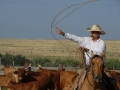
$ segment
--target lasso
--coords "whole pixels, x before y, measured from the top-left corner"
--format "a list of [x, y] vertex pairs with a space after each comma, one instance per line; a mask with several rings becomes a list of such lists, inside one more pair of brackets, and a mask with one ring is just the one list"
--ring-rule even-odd
[[[67, 6], [67, 7], [62, 10], [57, 14], [56, 14], [51, 23], [51, 33], [54, 38], [64, 46], [65, 46], [68, 51], [70, 49], [67, 47], [53, 35], [52, 30], [53, 26], [54, 27], [64, 19], [77, 10], [86, 5], [90, 3], [91, 2], [98, 1], [100, 0], [89, 0], [89, 1], [77, 4]], [[75, 6], [80, 6], [78, 7], [69, 13], [65, 16], [55, 23], [56, 19], [63, 13], [72, 7]], [[71, 53], [70, 50], [69, 52]]]
[[[58, 41], [59, 41], [60, 43], [63, 44], [62, 42], [61, 42], [53, 35], [53, 33], [52, 33], [52, 29], [56, 25], [61, 22], [61, 21], [77, 10], [91, 2], [90, 2], [99, 1], [99, 0], [91, 0], [87, 2], [79, 3], [79, 4], [70, 5], [70, 6], [68, 6], [62, 10], [57, 15], [55, 15], [55, 17], [53, 19], [51, 24], [51, 33], [53, 37]], [[59, 20], [58, 22], [54, 23], [58, 17], [60, 16], [61, 14], [64, 13], [66, 10], [70, 9], [71, 7], [73, 7], [73, 6], [79, 6], [79, 7], [70, 12], [72, 11], [62, 18], [62, 19]], [[79, 6], [80, 5], [80, 6]], [[65, 45], [64, 46], [65, 46]]]

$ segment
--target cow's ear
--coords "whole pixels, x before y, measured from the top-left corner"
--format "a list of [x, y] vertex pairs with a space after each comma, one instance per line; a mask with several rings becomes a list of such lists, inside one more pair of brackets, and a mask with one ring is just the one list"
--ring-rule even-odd
[[18, 70], [18, 68], [15, 68], [15, 70]]
[[14, 71], [14, 74], [18, 74], [18, 71]]

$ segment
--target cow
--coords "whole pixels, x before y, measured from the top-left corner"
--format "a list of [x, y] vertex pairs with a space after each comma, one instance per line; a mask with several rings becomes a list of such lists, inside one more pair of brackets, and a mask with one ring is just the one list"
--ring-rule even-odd
[[[10, 80], [7, 85], [6, 85], [8, 89], [9, 90], [39, 90], [38, 85], [39, 84], [37, 80], [35, 80], [31, 82], [28, 82], [24, 83], [26, 82], [22, 83], [18, 83], [18, 81], [16, 82], [12, 82], [14, 81], [10, 82]], [[19, 75], [18, 71], [19, 73], [18, 69], [12, 67], [6, 66], [4, 66], [2, 70], [4, 70], [5, 76], [6, 77], [10, 77], [15, 74], [12, 74], [13, 72], [18, 74], [16, 75], [19, 76]], [[17, 80], [18, 80], [18, 77], [13, 78]], [[16, 72], [17, 69], [18, 72]], [[22, 71], [22, 70], [21, 69], [21, 71]], [[14, 83], [14, 84], [13, 85], [13, 83]]]
[[33, 76], [35, 72], [29, 71], [25, 71], [25, 69], [23, 68], [18, 68], [18, 76], [19, 82], [24, 82], [25, 83], [26, 82], [37, 81], [34, 77], [31, 76]]
[[1, 76], [0, 79], [0, 86], [2, 87], [3, 86], [7, 86], [9, 82], [13, 81], [11, 80], [15, 81], [16, 80], [12, 80], [14, 79], [9, 77], [3, 76]]
[[[58, 70], [60, 74], [60, 90], [65, 90], [65, 88], [67, 88], [67, 90], [68, 90], [68, 88], [70, 88], [74, 82], [76, 78], [78, 76], [78, 72], [76, 70], [73, 70], [73, 71], [61, 71], [61, 70]], [[70, 89], [69, 90], [70, 90]]]
[[[16, 80], [17, 82], [18, 80], [18, 70], [15, 68], [7, 66], [3, 66], [2, 70], [3, 70], [6, 77], [8, 77], [12, 78], [14, 75], [14, 77]], [[16, 77], [15, 75], [16, 73]]]
[[31, 71], [25, 71], [25, 69], [23, 68], [18, 68], [18, 75], [21, 82], [25, 82], [38, 81], [39, 83], [39, 89], [42, 90], [48, 90], [46, 89], [55, 90], [53, 89], [59, 90], [59, 84], [60, 76], [58, 71], [52, 70], [52, 71], [45, 69], [39, 69], [35, 72]]
[[[55, 88], [53, 89], [60, 90], [60, 72], [59, 74], [58, 70], [54, 70], [44, 69], [42, 69], [41, 68], [36, 71], [39, 72], [47, 71], [50, 72], [50, 83], [51, 81], [49, 88], [52, 86], [53, 87]], [[42, 74], [43, 73], [41, 73], [41, 74]]]
[[[38, 69], [36, 72], [32, 71], [25, 71], [25, 69], [23, 68], [18, 68], [18, 74], [20, 81], [20, 83], [26, 83], [36, 81], [40, 82], [39, 83], [39, 90], [48, 90], [46, 89], [52, 90], [56, 89], [57, 90], [62, 90], [67, 87], [73, 84], [73, 83], [75, 79], [78, 74], [77, 71], [68, 71], [54, 70], [42, 69]], [[70, 78], [67, 78], [68, 77]]]
[[39, 90], [38, 86], [39, 88], [39, 82], [37, 81], [33, 81], [31, 82], [21, 83], [17, 83], [13, 84], [9, 82], [9, 84], [7, 86], [7, 90]]
[[[9, 82], [13, 82], [17, 83], [18, 81], [18, 73], [16, 69], [13, 70], [13, 67], [12, 69], [4, 66], [2, 69], [3, 70], [5, 75], [1, 75], [0, 78], [0, 87], [5, 86], [7, 86]], [[7, 70], [7, 68], [8, 68], [8, 69]], [[7, 73], [7, 71], [8, 71], [8, 72]]]
[[[76, 79], [78, 75], [78, 72], [75, 70], [68, 71], [62, 70], [58, 70], [44, 69], [43, 68], [41, 69], [42, 68], [38, 69], [38, 73], [40, 71], [50, 71], [51, 75], [52, 75], [54, 76], [50, 78], [53, 80], [54, 86], [56, 86], [56, 88], [54, 89], [58, 90], [70, 90], [71, 88], [71, 87]], [[53, 90], [53, 89], [49, 89], [52, 90]], [[58, 87], [60, 88], [57, 88]]]
[[116, 82], [119, 89], [120, 89], [120, 73], [114, 70], [109, 70], [110, 73], [114, 78]]

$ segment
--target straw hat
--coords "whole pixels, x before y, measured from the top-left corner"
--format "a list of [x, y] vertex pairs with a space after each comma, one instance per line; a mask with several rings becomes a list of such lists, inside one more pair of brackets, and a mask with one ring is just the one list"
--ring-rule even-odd
[[101, 35], [105, 35], [106, 34], [102, 29], [101, 31], [101, 27], [98, 25], [93, 25], [91, 29], [89, 28], [86, 29], [89, 31], [97, 31], [101, 33]]

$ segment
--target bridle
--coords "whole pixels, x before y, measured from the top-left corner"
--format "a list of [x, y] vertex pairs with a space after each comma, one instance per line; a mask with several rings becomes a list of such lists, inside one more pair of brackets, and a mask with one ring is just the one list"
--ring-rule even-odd
[[[94, 69], [93, 69], [94, 67], [93, 66], [95, 65], [93, 63], [91, 63], [91, 67], [90, 68], [91, 68], [91, 72], [89, 70], [86, 75], [87, 80], [90, 85], [91, 86], [95, 89], [95, 86], [97, 82], [102, 82], [102, 76], [96, 76], [94, 72]], [[94, 78], [94, 83], [93, 84], [90, 81], [88, 77], [88, 75], [91, 75]], [[98, 57], [103, 58], [99, 56]], [[93, 60], [94, 57], [91, 60]], [[100, 80], [100, 81], [97, 81]], [[92, 61], [91, 61], [92, 62]], [[92, 73], [91, 73], [92, 72]], [[97, 80], [98, 79], [98, 80]]]
[[88, 71], [86, 75], [87, 80], [90, 86], [93, 86], [91, 87], [95, 88], [96, 82], [97, 81], [93, 81], [95, 82], [92, 84], [89, 79], [88, 76], [89, 75], [90, 75], [95, 79], [94, 76], [94, 71], [92, 67], [92, 69], [93, 75], [92, 73]]

